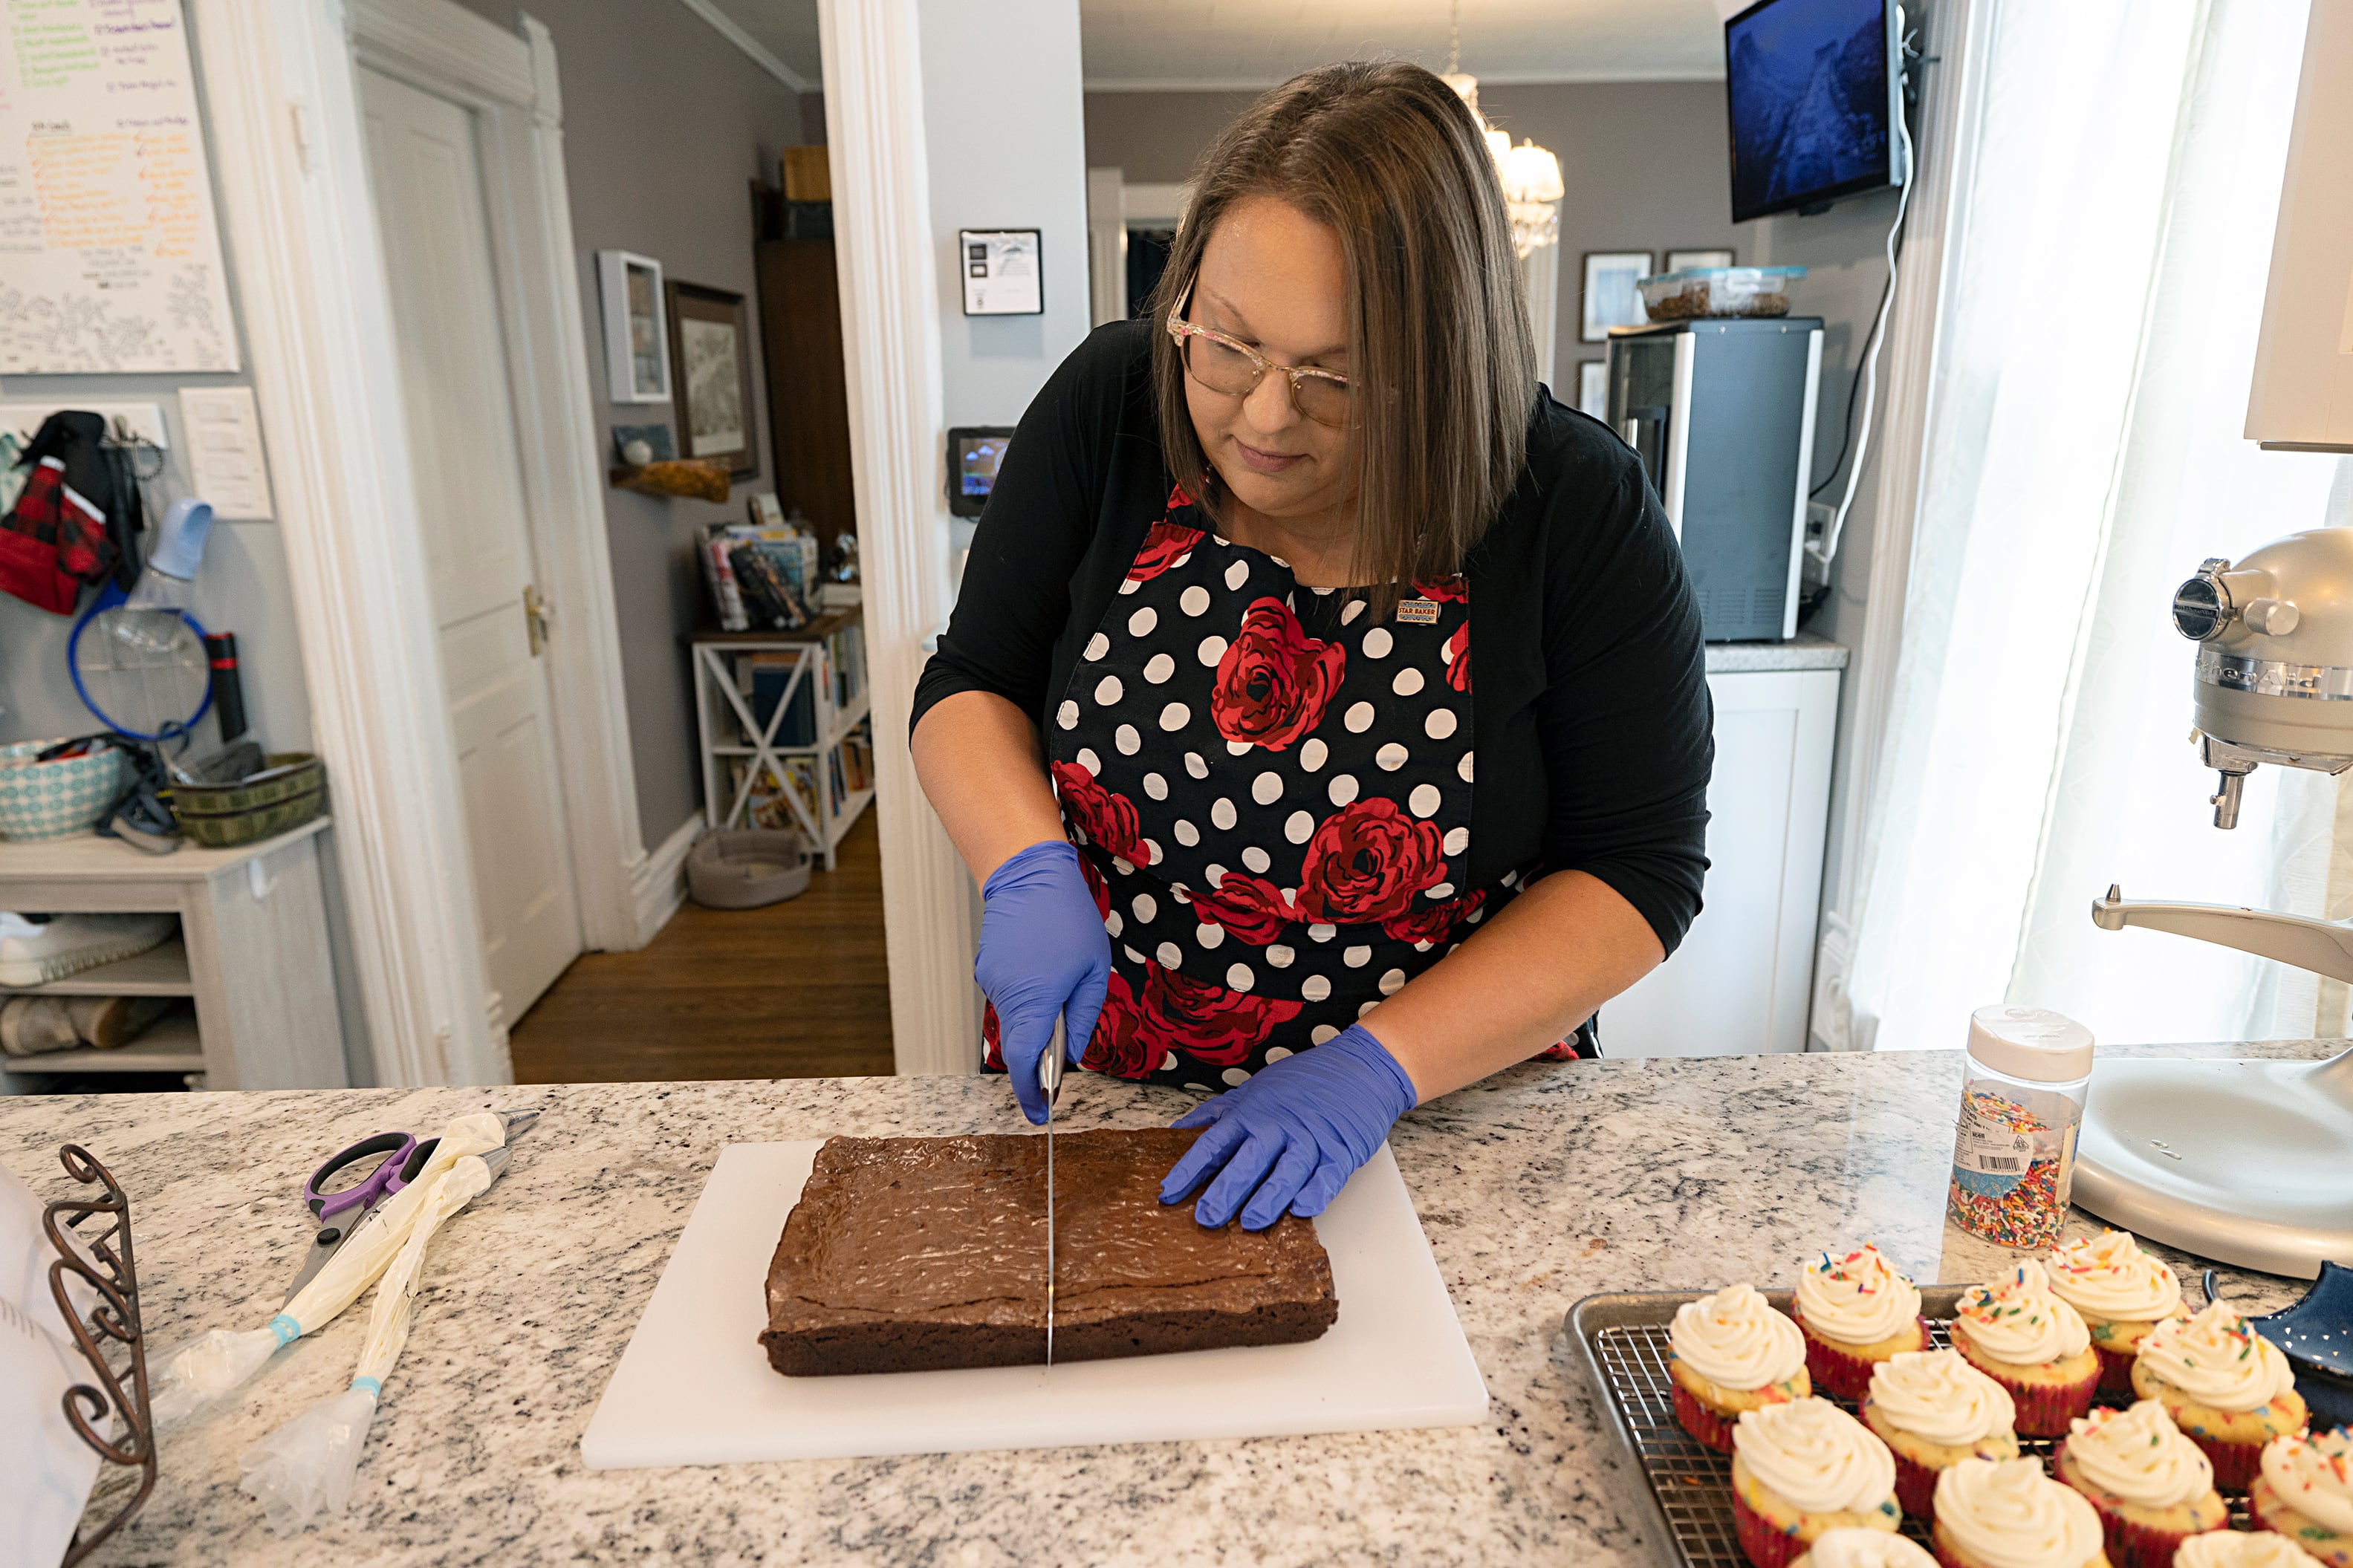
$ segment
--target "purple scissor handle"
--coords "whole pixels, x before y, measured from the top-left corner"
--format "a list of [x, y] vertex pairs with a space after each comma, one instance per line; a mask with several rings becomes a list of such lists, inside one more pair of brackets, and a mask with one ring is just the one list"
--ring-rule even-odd
[[[301, 1198], [315, 1218], [324, 1222], [354, 1208], [367, 1209], [404, 1184], [396, 1180], [415, 1149], [417, 1142], [406, 1132], [384, 1132], [364, 1139], [334, 1154], [320, 1165], [305, 1184]], [[331, 1179], [371, 1156], [381, 1156], [364, 1177], [352, 1185], [322, 1190]]]
[[[315, 1231], [302, 1265], [287, 1293], [288, 1303], [316, 1275], [352, 1232], [383, 1198], [400, 1190], [422, 1165], [417, 1140], [406, 1132], [384, 1132], [368, 1137], [335, 1153], [319, 1166], [303, 1185], [302, 1203], [314, 1220]], [[334, 1179], [372, 1158], [375, 1163], [355, 1182], [348, 1185], [333, 1184]]]

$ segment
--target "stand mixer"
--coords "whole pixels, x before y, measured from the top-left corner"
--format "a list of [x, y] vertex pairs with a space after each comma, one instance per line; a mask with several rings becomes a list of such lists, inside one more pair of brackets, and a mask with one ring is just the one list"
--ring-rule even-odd
[[[2284, 1276], [2316, 1278], [2323, 1260], [2353, 1265], [2353, 1048], [2322, 1063], [2255, 1060], [2106, 1060], [2095, 1069], [2078, 1151], [2073, 1201], [2110, 1223], [2211, 1258]], [[2244, 776], [2263, 763], [2340, 774], [2353, 765], [2353, 528], [2299, 532], [2264, 546], [2239, 563], [2212, 559], [2176, 591], [2171, 612], [2177, 629], [2198, 645], [2193, 702], [2201, 760], [2221, 773], [2213, 819], [2218, 829], [2235, 827]], [[2353, 983], [2353, 925], [2232, 906], [2126, 901], [2115, 885], [2090, 910], [2101, 929], [2145, 928], [2195, 938]]]

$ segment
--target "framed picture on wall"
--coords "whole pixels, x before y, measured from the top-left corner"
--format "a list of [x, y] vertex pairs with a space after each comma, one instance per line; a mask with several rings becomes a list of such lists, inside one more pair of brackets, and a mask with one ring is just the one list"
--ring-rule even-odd
[[670, 359], [676, 369], [675, 413], [681, 457], [724, 463], [736, 479], [756, 476], [758, 468], [753, 427], [754, 404], [747, 317], [742, 294], [687, 283], [670, 282], [666, 289], [670, 326]]
[[1607, 363], [1605, 360], [1579, 361], [1577, 406], [1580, 412], [1597, 419], [1606, 420], [1608, 395]]
[[1736, 253], [1731, 248], [1719, 249], [1690, 249], [1667, 251], [1665, 270], [1671, 272], [1689, 269], [1725, 268], [1736, 266]]
[[1609, 327], [1644, 324], [1648, 319], [1635, 282], [1652, 272], [1653, 252], [1586, 252], [1583, 257], [1581, 340], [1588, 342], [1606, 342]]
[[670, 401], [670, 343], [664, 311], [665, 292], [659, 261], [617, 249], [596, 252], [601, 310], [606, 347], [609, 400], [616, 404], [658, 404]]

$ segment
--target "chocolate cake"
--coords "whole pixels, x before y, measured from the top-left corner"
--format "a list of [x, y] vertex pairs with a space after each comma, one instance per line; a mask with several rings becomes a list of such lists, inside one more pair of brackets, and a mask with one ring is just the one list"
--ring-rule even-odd
[[[777, 1372], [800, 1376], [1038, 1363], [1046, 1359], [1046, 1141], [1036, 1134], [948, 1138], [830, 1139], [818, 1152], [811, 1175], [787, 1220], [766, 1277], [768, 1327], [760, 1339]], [[1054, 1356], [1057, 1363], [1311, 1340], [1325, 1332], [1338, 1314], [1328, 1259], [1310, 1222], [1288, 1215], [1262, 1232], [1199, 1226], [1189, 1204], [1159, 1204], [1158, 1184], [1198, 1131], [1154, 1129], [1057, 1133]]]

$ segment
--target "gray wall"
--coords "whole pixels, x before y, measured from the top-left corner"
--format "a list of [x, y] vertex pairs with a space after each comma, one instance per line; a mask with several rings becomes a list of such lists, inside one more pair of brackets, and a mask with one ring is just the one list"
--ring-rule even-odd
[[[615, 423], [675, 422], [670, 405], [612, 405], [607, 402], [595, 269], [596, 249], [628, 249], [660, 260], [667, 279], [744, 293], [756, 367], [759, 338], [750, 180], [776, 181], [780, 150], [803, 140], [802, 101], [682, 5], [628, 0], [531, 0], [527, 9], [552, 29], [562, 82], [566, 172], [590, 363], [584, 364], [601, 441]], [[641, 830], [648, 847], [657, 847], [700, 808], [690, 665], [679, 639], [702, 617], [704, 592], [691, 544], [700, 526], [744, 517], [744, 496], [775, 489], [763, 376], [754, 371], [759, 477], [739, 483], [726, 506], [608, 489], [605, 503]], [[505, 27], [518, 13], [512, 0], [464, 0], [470, 8]]]

